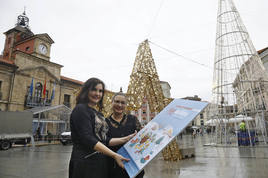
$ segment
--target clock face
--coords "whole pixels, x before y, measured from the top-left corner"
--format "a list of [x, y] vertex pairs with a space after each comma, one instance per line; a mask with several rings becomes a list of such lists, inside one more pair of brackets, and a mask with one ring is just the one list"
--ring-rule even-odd
[[39, 52], [42, 54], [46, 54], [47, 52], [47, 48], [44, 44], [40, 44], [39, 47]]

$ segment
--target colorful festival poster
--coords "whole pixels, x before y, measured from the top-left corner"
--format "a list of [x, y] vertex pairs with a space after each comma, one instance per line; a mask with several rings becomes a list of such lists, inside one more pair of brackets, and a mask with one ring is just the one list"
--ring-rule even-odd
[[195, 101], [189, 100], [179, 99], [175, 99], [167, 106], [153, 119], [129, 141], [122, 147], [117, 152], [125, 157], [130, 159], [130, 161], [124, 163], [125, 168], [130, 177], [131, 178], [135, 177], [155, 156], [160, 152], [179, 134], [184, 130], [184, 128], [209, 104], [206, 102]]

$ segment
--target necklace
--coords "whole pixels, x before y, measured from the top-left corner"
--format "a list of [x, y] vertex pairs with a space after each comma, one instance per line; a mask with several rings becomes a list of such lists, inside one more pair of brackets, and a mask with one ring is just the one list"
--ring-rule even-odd
[[115, 117], [115, 115], [113, 113], [112, 116], [111, 116], [113, 120], [114, 120], [119, 123], [121, 122], [124, 116], [124, 114], [120, 114], [119, 117]]

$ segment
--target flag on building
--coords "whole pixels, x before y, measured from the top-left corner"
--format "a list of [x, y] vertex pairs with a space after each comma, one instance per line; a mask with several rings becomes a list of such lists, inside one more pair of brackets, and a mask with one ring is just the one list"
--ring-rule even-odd
[[33, 91], [33, 77], [32, 79], [29, 91], [29, 96], [32, 97]]
[[33, 90], [33, 77], [31, 83], [28, 93], [27, 99], [27, 103], [28, 102], [32, 100]]
[[55, 96], [55, 92], [56, 82], [54, 82], [53, 88], [51, 96], [51, 102], [53, 100]]

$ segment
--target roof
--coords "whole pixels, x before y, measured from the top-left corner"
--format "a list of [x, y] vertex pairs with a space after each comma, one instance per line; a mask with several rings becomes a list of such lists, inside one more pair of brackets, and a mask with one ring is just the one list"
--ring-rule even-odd
[[42, 33], [44, 34], [36, 34], [35, 37], [41, 37], [39, 38], [46, 37], [47, 39], [51, 44], [54, 43], [54, 42], [50, 36], [46, 33]]
[[8, 60], [1, 58], [0, 59], [0, 64], [8, 65], [9, 66], [13, 67], [17, 67], [14, 62], [15, 61]]
[[83, 85], [84, 83], [84, 82], [77, 80], [69, 78], [64, 76], [60, 76], [61, 80], [63, 80], [71, 82], [76, 84]]
[[38, 38], [42, 40], [44, 40], [49, 43], [51, 44], [55, 43], [54, 42], [50, 36], [46, 33], [42, 33], [44, 34], [38, 34], [29, 36], [16, 42], [16, 45], [20, 44], [33, 39]]
[[197, 101], [201, 101], [201, 98], [198, 97], [198, 95], [193, 95], [195, 96], [188, 96], [181, 99], [192, 100]]
[[3, 33], [6, 34], [11, 33], [13, 31], [23, 32], [27, 33], [31, 35], [34, 35], [32, 31], [28, 28], [19, 26], [18, 24], [17, 26]]
[[[84, 83], [84, 82], [70, 78], [64, 76], [60, 76], [61, 80], [69, 81], [70, 82], [81, 85], [85, 84]], [[114, 94], [115, 92], [105, 89], [105, 93], [106, 92]]]
[[268, 47], [265, 48], [258, 51], [256, 52], [259, 54], [263, 53], [264, 51], [268, 49]]

